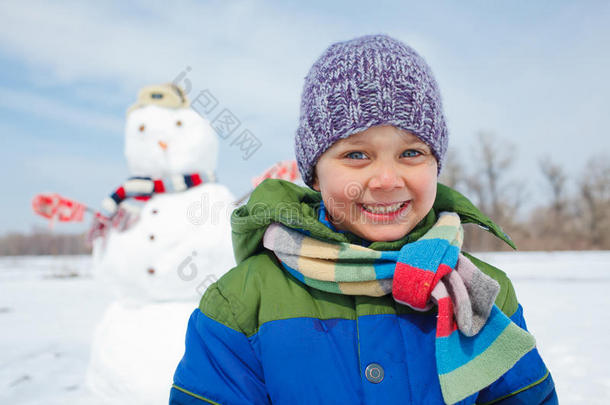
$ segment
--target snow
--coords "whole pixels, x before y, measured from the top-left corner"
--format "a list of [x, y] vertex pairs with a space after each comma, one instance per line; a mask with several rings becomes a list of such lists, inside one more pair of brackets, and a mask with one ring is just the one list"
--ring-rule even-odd
[[606, 311], [610, 305], [610, 252], [556, 252], [552, 253], [522, 252], [515, 254], [507, 253], [481, 254], [477, 256], [504, 270], [512, 280], [519, 300], [523, 307], [528, 327], [537, 339], [539, 350], [554, 378], [561, 404], [606, 404], [610, 402], [610, 351], [608, 344], [610, 333], [609, 319]]
[[86, 394], [82, 389], [94, 328], [113, 297], [110, 292], [103, 289], [90, 275], [90, 256], [65, 257], [34, 257], [0, 258], [0, 371], [0, 403], [29, 404], [95, 403], [85, 399]]
[[[85, 387], [84, 382], [95, 327], [114, 298], [110, 290], [91, 276], [89, 256], [60, 256], [56, 257], [0, 257], [0, 391], [0, 403], [29, 404], [99, 404]], [[561, 404], [607, 404], [610, 400], [610, 351], [607, 346], [610, 327], [605, 310], [610, 302], [610, 251], [602, 252], [556, 252], [482, 253], [477, 256], [506, 271], [513, 281], [518, 297], [524, 308], [528, 326], [538, 341], [538, 347], [554, 378]]]

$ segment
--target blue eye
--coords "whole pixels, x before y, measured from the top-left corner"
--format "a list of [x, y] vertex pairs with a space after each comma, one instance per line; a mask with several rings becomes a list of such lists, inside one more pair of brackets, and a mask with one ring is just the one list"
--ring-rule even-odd
[[416, 157], [422, 154], [418, 151], [413, 149], [410, 149], [403, 152], [402, 156], [407, 157]]
[[346, 155], [347, 158], [352, 159], [365, 159], [366, 157], [366, 155], [364, 153], [356, 151], [357, 152], [351, 152]]

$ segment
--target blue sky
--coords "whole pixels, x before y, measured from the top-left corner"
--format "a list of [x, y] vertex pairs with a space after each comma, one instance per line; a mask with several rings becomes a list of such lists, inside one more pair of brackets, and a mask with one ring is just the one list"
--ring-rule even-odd
[[[277, 161], [293, 158], [293, 138], [298, 120], [299, 99], [304, 76], [315, 59], [333, 42], [371, 33], [386, 33], [407, 42], [426, 58], [439, 81], [450, 131], [450, 146], [466, 163], [474, 160], [471, 151], [478, 131], [487, 130], [516, 145], [512, 176], [526, 180], [531, 203], [543, 201], [545, 196], [537, 169], [538, 158], [548, 155], [563, 165], [576, 182], [588, 158], [596, 154], [610, 153], [609, 123], [610, 99], [610, 3], [599, 1], [484, 1], [452, 2], [376, 1], [299, 2], [217, 1], [52, 2], [47, 1], [1, 1], [0, 7], [0, 132], [4, 146], [0, 151], [4, 187], [0, 232], [29, 230], [47, 223], [33, 214], [29, 205], [33, 194], [50, 190], [97, 207], [100, 200], [128, 176], [122, 152], [125, 109], [135, 101], [138, 89], [144, 85], [171, 81], [188, 66], [193, 92], [207, 89], [218, 99], [220, 107], [229, 108], [262, 143], [262, 147], [247, 161], [230, 141], [221, 141], [218, 176], [238, 196], [249, 190], [250, 178]], [[86, 223], [54, 228], [69, 232], [86, 229]]]

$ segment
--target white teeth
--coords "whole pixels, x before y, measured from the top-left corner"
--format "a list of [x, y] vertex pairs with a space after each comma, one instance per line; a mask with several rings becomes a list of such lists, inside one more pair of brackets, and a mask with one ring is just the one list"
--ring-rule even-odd
[[404, 202], [394, 204], [385, 206], [376, 206], [362, 205], [365, 210], [372, 213], [379, 214], [384, 214], [391, 213], [398, 210], [403, 206]]

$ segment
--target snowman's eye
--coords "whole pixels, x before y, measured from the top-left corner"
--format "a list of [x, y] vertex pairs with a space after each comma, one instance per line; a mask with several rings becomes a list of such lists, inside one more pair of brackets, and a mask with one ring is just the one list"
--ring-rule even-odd
[[180, 127], [181, 125], [182, 127], [182, 121], [178, 120], [177, 122], [176, 120], [176, 126]]
[[144, 132], [145, 128], [145, 125], [141, 124], [143, 125], [140, 125], [139, 130], [140, 132]]

